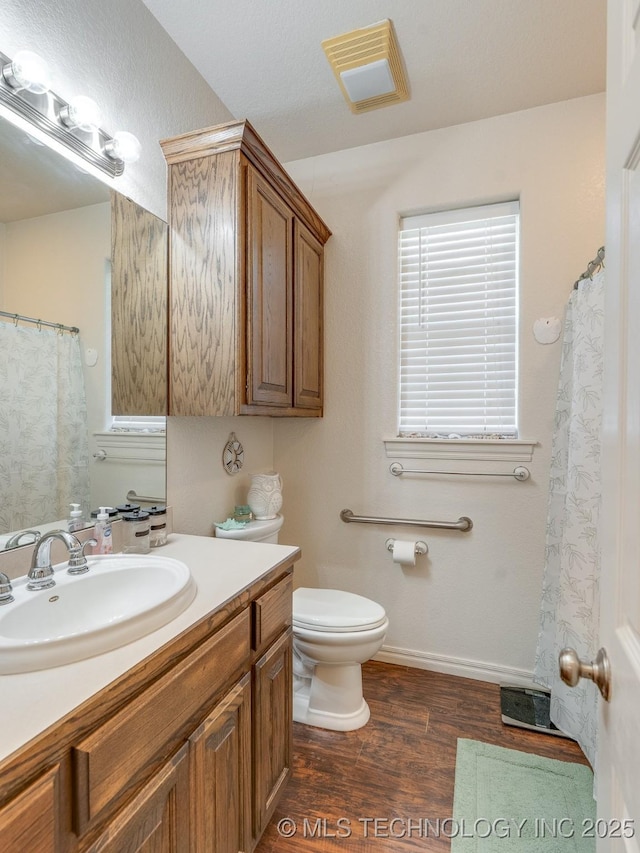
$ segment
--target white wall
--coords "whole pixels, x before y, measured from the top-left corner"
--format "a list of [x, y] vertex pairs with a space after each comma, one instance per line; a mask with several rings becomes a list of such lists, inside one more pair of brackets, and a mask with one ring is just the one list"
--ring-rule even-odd
[[[560, 347], [534, 344], [530, 327], [536, 318], [561, 313], [573, 280], [604, 240], [604, 96], [596, 96], [289, 164], [291, 172], [335, 233], [327, 247], [326, 290], [326, 415], [322, 421], [268, 422], [262, 419], [170, 419], [168, 431], [168, 498], [176, 506], [175, 529], [208, 534], [211, 520], [227, 512], [244, 492], [248, 477], [228, 478], [219, 461], [228, 432], [233, 428], [247, 449], [246, 471], [269, 469], [274, 461], [285, 480], [285, 541], [301, 543], [305, 555], [296, 582], [338, 586], [373, 596], [385, 605], [392, 620], [387, 644], [444, 660], [474, 661], [527, 671], [532, 667], [541, 576], [550, 432]], [[437, 480], [391, 481], [381, 438], [395, 434], [396, 224], [399, 213], [515, 197], [522, 199], [522, 434], [539, 440], [529, 483]], [[158, 139], [230, 119], [228, 111], [138, 0], [4, 0], [0, 22], [0, 49], [11, 56], [20, 48], [36, 48], [50, 63], [57, 75], [56, 88], [64, 98], [82, 91], [101, 103], [106, 130], [129, 129], [143, 141], [143, 156], [115, 186], [158, 216], [166, 213], [165, 169]], [[393, 567], [383, 545], [388, 529], [342, 524], [337, 515], [344, 505], [363, 512], [443, 518], [471, 515], [476, 525], [470, 535], [430, 533], [431, 557], [412, 572]]]
[[159, 217], [166, 219], [166, 173], [164, 160], [158, 141], [163, 138], [229, 120], [231, 114], [142, 3], [136, 0], [3, 0], [0, 18], [0, 51], [11, 57], [20, 49], [34, 49], [47, 61], [54, 75], [53, 89], [64, 99], [83, 93], [95, 99], [102, 110], [102, 125], [106, 131], [128, 130], [138, 137], [143, 146], [141, 161], [126, 168], [124, 176], [115, 180], [114, 187]]
[[[234, 118], [140, 1], [136, 0], [3, 0], [0, 22], [0, 51], [12, 57], [18, 49], [34, 49], [47, 60], [55, 74], [54, 89], [65, 99], [82, 93], [93, 97], [102, 107], [102, 125], [107, 131], [130, 130], [143, 142], [142, 158], [113, 183], [115, 188], [158, 216], [166, 219], [166, 168], [158, 140], [188, 131], [221, 123]], [[266, 419], [169, 419], [167, 433], [167, 500], [174, 505], [174, 529], [209, 535], [212, 521], [225, 517], [237, 502], [245, 502], [248, 485], [247, 473], [230, 478], [221, 467], [222, 449], [232, 428], [245, 445], [246, 472], [273, 468], [272, 426]]]
[[[344, 588], [380, 600], [391, 618], [386, 647], [414, 652], [418, 663], [492, 677], [492, 668], [522, 675], [532, 670], [541, 586], [551, 430], [561, 344], [542, 346], [534, 341], [531, 325], [539, 317], [561, 316], [574, 280], [604, 241], [604, 96], [594, 96], [291, 163], [287, 167], [334, 233], [326, 248], [326, 404], [324, 420], [275, 423], [275, 464], [285, 480], [283, 541], [301, 544], [304, 558], [296, 572], [296, 583]], [[537, 440], [529, 483], [506, 479], [426, 477], [392, 478], [382, 439], [396, 435], [396, 246], [399, 214], [517, 198], [521, 200], [521, 278], [520, 409], [521, 437]], [[449, 520], [467, 514], [475, 522], [471, 534], [423, 530], [431, 551], [413, 570], [395, 567], [383, 545], [387, 536], [418, 538], [418, 530], [341, 523], [338, 512], [346, 506], [360, 514]], [[407, 468], [426, 465], [403, 460]]]

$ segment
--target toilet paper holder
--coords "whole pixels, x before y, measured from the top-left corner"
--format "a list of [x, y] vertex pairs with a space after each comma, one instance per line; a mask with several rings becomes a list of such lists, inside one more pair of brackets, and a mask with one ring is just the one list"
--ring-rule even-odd
[[[427, 543], [421, 540], [419, 540], [415, 543], [415, 547], [414, 551], [416, 555], [423, 555], [428, 553], [428, 547]], [[395, 538], [387, 538], [385, 542], [386, 549], [392, 553], [395, 542]]]

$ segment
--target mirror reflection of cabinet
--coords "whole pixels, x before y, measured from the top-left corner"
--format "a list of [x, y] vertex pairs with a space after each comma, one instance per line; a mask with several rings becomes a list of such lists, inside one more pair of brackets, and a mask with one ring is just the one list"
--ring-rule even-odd
[[191, 133], [161, 143], [169, 166], [170, 278], [170, 415], [256, 415], [322, 417], [322, 333], [323, 248], [331, 232], [246, 120]]
[[112, 193], [111, 200], [111, 373], [112, 415], [164, 416], [167, 410], [167, 225], [127, 198], [117, 193]]
[[[145, 461], [139, 463], [137, 447], [114, 451], [115, 461], [96, 461], [95, 455], [104, 439], [110, 416], [106, 383], [111, 371], [108, 342], [109, 318], [106, 313], [109, 288], [106, 270], [110, 263], [110, 229], [112, 222], [108, 186], [82, 171], [55, 151], [34, 141], [8, 121], [0, 120], [0, 311], [79, 327], [88, 415], [90, 506], [82, 506], [85, 513], [97, 506], [124, 503], [129, 489], [144, 495], [165, 495], [164, 446], [146, 453]], [[145, 232], [129, 239], [130, 248], [120, 248], [117, 235], [113, 235], [114, 264], [121, 267], [133, 255], [139, 265], [153, 234], [159, 239], [148, 267], [158, 295], [141, 308], [135, 322], [136, 334], [145, 341], [147, 318], [154, 320], [153, 340], [159, 365], [142, 370], [136, 378], [138, 389], [155, 383], [158, 400], [162, 382], [166, 382], [166, 352], [161, 352], [161, 335], [166, 336], [166, 224], [137, 207], [134, 221], [147, 223]], [[0, 506], [12, 508], [6, 523], [0, 521], [0, 552], [4, 547], [3, 539], [17, 530], [59, 522], [68, 516], [69, 506], [64, 501], [54, 515], [41, 513], [40, 505], [32, 501], [33, 518], [16, 517], [9, 487], [0, 479]], [[3, 461], [17, 487], [30, 497], [30, 487], [25, 474], [7, 450], [7, 443], [0, 442], [5, 450]], [[19, 440], [26, 440], [39, 409], [32, 405], [20, 429]], [[29, 401], [33, 393], [32, 384], [39, 380], [25, 363], [24, 400]], [[127, 309], [120, 312], [124, 329], [134, 323]], [[113, 192], [113, 202], [124, 208], [133, 203]], [[164, 400], [152, 414], [166, 414], [166, 386]], [[130, 288], [136, 281], [135, 275], [127, 275]], [[0, 322], [13, 323], [13, 318], [3, 318]], [[129, 341], [121, 348], [129, 350]]]

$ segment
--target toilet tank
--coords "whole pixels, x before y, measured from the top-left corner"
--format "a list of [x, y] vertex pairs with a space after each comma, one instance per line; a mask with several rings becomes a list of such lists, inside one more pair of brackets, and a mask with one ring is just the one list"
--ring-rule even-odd
[[283, 516], [279, 514], [273, 519], [251, 521], [245, 527], [231, 530], [224, 530], [217, 527], [215, 529], [216, 538], [225, 538], [249, 541], [278, 544], [279, 533], [284, 520]]

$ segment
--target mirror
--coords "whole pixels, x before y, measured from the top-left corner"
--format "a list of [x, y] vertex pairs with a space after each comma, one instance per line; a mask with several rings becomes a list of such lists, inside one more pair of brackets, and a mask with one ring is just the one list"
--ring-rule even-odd
[[[0, 412], [0, 551], [12, 533], [26, 528], [43, 529], [55, 522], [67, 523], [70, 501], [80, 501], [88, 527], [92, 508], [126, 503], [131, 490], [140, 496], [165, 501], [165, 434], [107, 431], [111, 421], [111, 294], [112, 260], [114, 254], [114, 321], [119, 333], [116, 342], [119, 380], [133, 377], [132, 389], [162, 385], [158, 378], [166, 375], [166, 360], [162, 353], [162, 333], [153, 333], [155, 364], [138, 359], [134, 349], [151, 314], [160, 328], [166, 330], [166, 276], [166, 224], [110, 190], [106, 185], [0, 118], [0, 311], [78, 328], [81, 367], [86, 395], [88, 462], [88, 483], [76, 487], [85, 497], [69, 497], [52, 512], [36, 493], [48, 477], [48, 456], [38, 461], [37, 452], [29, 453], [27, 443], [47, 419], [49, 404], [58, 406], [64, 427], [75, 418], [76, 404], [61, 403], [46, 370], [30, 371], [37, 358], [26, 357], [10, 377], [13, 383], [19, 373], [21, 411], [9, 418]], [[123, 292], [130, 294], [151, 267], [156, 295], [162, 287], [162, 299], [149, 298], [130, 312]], [[38, 325], [0, 316], [0, 322], [38, 333]], [[28, 466], [10, 451], [9, 432], [14, 443], [18, 440], [21, 457], [35, 463]], [[70, 334], [42, 325], [39, 332], [61, 338]], [[127, 234], [121, 214], [124, 209], [135, 229]], [[136, 414], [130, 395], [120, 413]], [[137, 261], [136, 270], [126, 270], [126, 262]], [[57, 384], [66, 387], [70, 381], [63, 377]]]

